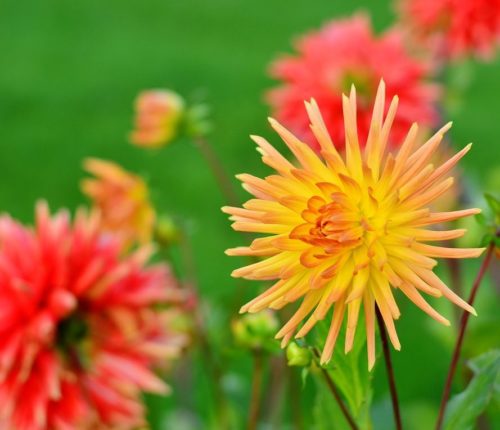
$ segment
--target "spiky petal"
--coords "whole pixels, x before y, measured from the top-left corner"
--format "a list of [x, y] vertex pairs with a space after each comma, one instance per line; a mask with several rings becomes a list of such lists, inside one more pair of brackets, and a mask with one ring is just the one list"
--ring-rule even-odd
[[385, 84], [382, 80], [378, 88], [367, 141], [361, 143], [357, 130], [356, 93], [353, 86], [349, 97], [342, 96], [345, 128], [345, 157], [341, 156], [333, 145], [316, 102], [312, 100], [305, 104], [321, 154], [316, 153], [272, 118], [270, 124], [281, 137], [296, 158], [296, 163], [289, 162], [263, 138], [253, 137], [264, 162], [277, 172], [263, 179], [248, 175], [239, 175], [245, 189], [255, 196], [240, 208], [226, 207], [222, 210], [231, 215], [234, 230], [266, 234], [248, 246], [228, 250], [229, 255], [249, 255], [265, 257], [261, 261], [234, 271], [233, 276], [256, 280], [277, 281], [259, 296], [242, 307], [241, 312], [257, 312], [266, 308], [279, 309], [290, 303], [302, 301], [295, 313], [278, 333], [284, 345], [293, 337], [304, 337], [317, 323], [331, 313], [331, 323], [321, 358], [322, 363], [330, 360], [343, 321], [347, 320], [345, 347], [346, 353], [352, 346], [360, 313], [364, 311], [367, 331], [369, 368], [373, 366], [375, 358], [375, 306], [380, 310], [394, 348], [401, 349], [394, 322], [401, 315], [393, 294], [397, 288], [420, 308], [441, 323], [448, 325], [448, 321], [428, 304], [421, 293], [437, 297], [442, 295], [471, 313], [474, 309], [456, 295], [433, 273], [437, 258], [466, 258], [479, 256], [483, 249], [455, 249], [441, 246], [442, 241], [461, 236], [465, 230], [436, 231], [428, 229], [434, 224], [478, 213], [478, 208], [446, 213], [433, 213], [428, 207], [453, 184], [453, 179], [447, 177], [448, 172], [469, 149], [470, 145], [439, 168], [429, 163], [451, 124], [447, 124], [421, 146], [417, 145], [417, 124], [412, 126], [397, 152], [388, 151], [388, 135], [396, 113], [398, 99], [394, 97], [384, 117]]
[[67, 212], [61, 211], [52, 217], [45, 203], [37, 205], [35, 229], [26, 227], [6, 215], [0, 218], [0, 428], [8, 430], [50, 430], [111, 428], [128, 429], [138, 428], [144, 421], [144, 412], [140, 397], [141, 390], [164, 393], [169, 389], [151, 368], [178, 354], [186, 340], [184, 335], [171, 329], [174, 306], [157, 311], [154, 306], [177, 303], [181, 296], [168, 267], [163, 265], [144, 267], [152, 251], [146, 247], [131, 255], [123, 256], [123, 246], [116, 237], [101, 234], [97, 217], [80, 211], [72, 223]]

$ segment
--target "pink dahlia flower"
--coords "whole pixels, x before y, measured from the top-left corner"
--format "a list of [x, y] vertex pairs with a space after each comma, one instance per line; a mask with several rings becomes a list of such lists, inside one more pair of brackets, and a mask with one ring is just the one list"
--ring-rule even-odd
[[133, 429], [143, 424], [144, 414], [140, 399], [141, 390], [165, 394], [168, 388], [163, 381], [152, 372], [152, 367], [179, 353], [185, 341], [184, 336], [169, 329], [172, 310], [163, 306], [179, 300], [179, 291], [168, 268], [163, 265], [145, 266], [150, 251], [145, 247], [128, 256], [122, 256], [122, 245], [113, 237], [99, 233], [97, 216], [79, 212], [72, 224], [67, 212], [62, 211], [51, 217], [45, 204], [37, 205], [35, 227], [31, 229], [4, 215], [0, 219], [0, 427], [7, 430]]
[[437, 47], [439, 55], [447, 57], [457, 57], [472, 53], [485, 57], [489, 57], [500, 40], [500, 0], [401, 0], [400, 6], [404, 20], [409, 22], [410, 27], [420, 41], [427, 41], [431, 47]]
[[390, 142], [394, 145], [400, 144], [412, 123], [417, 122], [425, 126], [432, 126], [437, 118], [435, 106], [439, 88], [424, 81], [431, 71], [430, 63], [410, 56], [403, 43], [403, 33], [397, 29], [393, 29], [377, 37], [373, 33], [369, 19], [362, 14], [353, 18], [331, 22], [320, 30], [306, 35], [299, 39], [296, 44], [297, 55], [281, 57], [271, 65], [271, 75], [282, 81], [282, 85], [270, 91], [267, 97], [273, 111], [272, 115], [315, 149], [320, 150], [309, 129], [309, 121], [303, 107], [304, 101], [315, 98], [321, 110], [335, 145], [342, 149], [345, 143], [341, 93], [348, 93], [352, 84], [356, 86], [358, 97], [358, 132], [362, 143], [367, 139], [372, 109], [378, 84], [382, 77], [386, 82], [388, 99], [399, 95], [399, 108], [391, 131]]

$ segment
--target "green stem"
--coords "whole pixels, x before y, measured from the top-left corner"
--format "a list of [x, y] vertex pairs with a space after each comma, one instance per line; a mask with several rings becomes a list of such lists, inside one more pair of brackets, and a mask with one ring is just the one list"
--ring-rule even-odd
[[[452, 382], [456, 371], [464, 338], [470, 315], [470, 312], [464, 311], [462, 315], [461, 322], [457, 339], [451, 361], [444, 389], [437, 421], [436, 426], [436, 430], [441, 430], [444, 420], [446, 408], [450, 395]], [[492, 241], [487, 250], [487, 252], [474, 283], [469, 298], [468, 303], [472, 307], [480, 285], [489, 265], [495, 249], [495, 245]]]
[[391, 358], [390, 351], [389, 342], [383, 318], [378, 308], [377, 307], [376, 313], [379, 330], [383, 348], [384, 358], [390, 391], [392, 405], [396, 430], [402, 430], [402, 423], [400, 410], [399, 403], [395, 381], [394, 371]]
[[[197, 305], [194, 309], [194, 318], [196, 331], [199, 343], [204, 358], [203, 362], [207, 365], [207, 372], [212, 381], [213, 393], [218, 415], [220, 429], [225, 430], [229, 430], [229, 418], [228, 413], [229, 409], [228, 402], [222, 388], [222, 381], [223, 373], [221, 368], [217, 362], [208, 334], [205, 328], [206, 325], [201, 306]], [[181, 232], [179, 245], [182, 258], [187, 274], [185, 276], [190, 288], [197, 292], [199, 291], [194, 257], [192, 248], [188, 238], [185, 232]]]
[[334, 398], [338, 405], [347, 422], [352, 430], [359, 430], [357, 425], [343, 401], [338, 390], [333, 381], [328, 371], [320, 365], [319, 361], [321, 354], [317, 348], [313, 348], [313, 352], [316, 358], [316, 363], [320, 369], [327, 385]]
[[226, 171], [221, 161], [208, 140], [203, 137], [196, 137], [194, 140], [195, 145], [199, 150], [211, 171], [226, 201], [226, 203], [232, 206], [239, 206], [239, 200], [237, 195], [234, 190], [231, 180]]
[[261, 405], [261, 399], [263, 375], [264, 363], [264, 356], [262, 350], [255, 350], [253, 353], [253, 361], [254, 363], [252, 379], [252, 385], [250, 407], [247, 430], [256, 430], [257, 428], [260, 413]]

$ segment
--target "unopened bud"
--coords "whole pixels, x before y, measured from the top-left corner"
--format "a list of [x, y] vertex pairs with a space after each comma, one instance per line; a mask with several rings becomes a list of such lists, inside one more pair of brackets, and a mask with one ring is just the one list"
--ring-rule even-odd
[[264, 311], [254, 314], [246, 314], [232, 321], [232, 329], [236, 342], [240, 345], [252, 349], [272, 349], [271, 346], [274, 345], [274, 336], [278, 327], [278, 322], [273, 312], [269, 311]]
[[309, 366], [312, 359], [312, 355], [311, 351], [307, 348], [301, 347], [295, 342], [291, 342], [287, 347], [286, 352], [287, 362], [289, 366], [298, 366], [302, 367]]
[[149, 90], [141, 92], [138, 96], [135, 103], [136, 116], [135, 119], [135, 128], [130, 137], [132, 144], [139, 146], [153, 148], [157, 148], [166, 145], [176, 138], [180, 133], [182, 123], [182, 119], [185, 113], [185, 103], [182, 97], [173, 91], [160, 89], [158, 90]]

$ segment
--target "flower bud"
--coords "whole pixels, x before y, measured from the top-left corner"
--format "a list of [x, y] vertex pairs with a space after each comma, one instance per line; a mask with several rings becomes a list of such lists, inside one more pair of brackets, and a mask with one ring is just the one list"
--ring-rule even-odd
[[162, 246], [167, 247], [174, 243], [178, 243], [180, 233], [172, 218], [166, 215], [162, 215], [158, 220], [155, 226], [154, 236], [156, 241]]
[[130, 136], [131, 142], [135, 145], [143, 147], [156, 148], [161, 147], [169, 143], [179, 135], [181, 121], [185, 112], [185, 103], [182, 97], [174, 92], [167, 90], [148, 90], [140, 93], [137, 98], [135, 104], [136, 115], [135, 120], [135, 129]]
[[278, 327], [278, 322], [274, 313], [270, 311], [264, 311], [254, 314], [246, 314], [232, 321], [232, 327], [233, 334], [237, 343], [244, 347], [252, 349], [273, 349], [274, 341], [274, 335]]
[[310, 365], [312, 358], [312, 354], [310, 350], [306, 348], [300, 346], [295, 342], [291, 342], [288, 346], [286, 350], [287, 364], [290, 366], [299, 366], [304, 367]]

